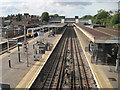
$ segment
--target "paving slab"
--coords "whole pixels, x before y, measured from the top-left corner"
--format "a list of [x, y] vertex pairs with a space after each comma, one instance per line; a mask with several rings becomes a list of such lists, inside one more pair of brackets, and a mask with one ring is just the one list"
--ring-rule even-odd
[[[88, 45], [90, 41], [89, 40], [79, 29], [75, 28], [76, 33], [80, 42], [85, 55], [89, 62], [93, 70], [98, 82], [100, 86], [100, 88], [118, 88], [118, 84], [119, 86], [118, 81], [119, 80], [120, 80], [119, 78], [118, 80], [118, 73], [116, 73], [114, 72], [115, 66], [105, 65], [98, 65], [91, 63], [90, 56], [91, 56], [89, 52], [85, 52], [85, 47], [88, 47]], [[114, 78], [116, 80], [111, 80], [110, 78]], [[111, 73], [110, 71], [111, 69]]]
[[[27, 56], [25, 52], [24, 53], [24, 48], [21, 47], [20, 49], [21, 57], [21, 62], [19, 62], [18, 57], [18, 53], [17, 48], [14, 49], [9, 52], [11, 52], [10, 54], [8, 53], [2, 54], [0, 57], [0, 65], [1, 63], [0, 68], [0, 83], [5, 83], [10, 84], [11, 88], [15, 88], [15, 87], [20, 85], [18, 85], [22, 79], [24, 79], [24, 81], [27, 81], [26, 77], [25, 80], [24, 78], [27, 74], [28, 75], [27, 73], [31, 71], [33, 72], [31, 73], [35, 73], [37, 72], [33, 70], [35, 69], [38, 70], [38, 68], [42, 63], [40, 61], [36, 62], [38, 61], [34, 61], [33, 56], [33, 43], [36, 42], [36, 41], [41, 39], [41, 37], [37, 37], [29, 41], [29, 47], [28, 52], [29, 50], [28, 55], [29, 67], [27, 67], [27, 58], [26, 58]], [[55, 35], [55, 37], [48, 37], [48, 33], [45, 33], [44, 36], [45, 39], [44, 40], [45, 42], [49, 42], [55, 44], [55, 42], [59, 41], [58, 40], [58, 36], [59, 38], [62, 34]], [[13, 67], [9, 68], [8, 63], [9, 58], [11, 61], [11, 66]], [[50, 52], [48, 51], [49, 52], [44, 52], [47, 54]], [[19, 87], [22, 88], [26, 88], [24, 87]], [[9, 57], [10, 55], [10, 59]], [[46, 57], [45, 55], [44, 57]]]

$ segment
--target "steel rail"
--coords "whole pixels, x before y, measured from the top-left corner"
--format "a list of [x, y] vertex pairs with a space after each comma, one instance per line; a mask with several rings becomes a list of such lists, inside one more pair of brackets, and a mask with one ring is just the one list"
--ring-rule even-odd
[[89, 82], [87, 76], [87, 75], [83, 61], [82, 57], [81, 56], [81, 51], [79, 46], [78, 45], [79, 41], [78, 43], [78, 39], [77, 38], [76, 43], [77, 47], [79, 52], [78, 51], [80, 58], [80, 62], [83, 69], [82, 69], [84, 73], [83, 73], [85, 77], [85, 79], [84, 79], [87, 84], [86, 83], [87, 87], [86, 88], [90, 89]]
[[71, 89], [74, 90], [76, 89], [75, 84], [76, 83], [75, 76], [75, 65], [74, 61], [75, 63], [74, 56], [74, 52], [72, 51], [74, 51], [73, 47], [74, 49], [73, 43], [74, 39], [73, 41], [74, 35], [76, 33], [73, 33], [73, 30], [71, 26], [71, 33], [72, 31], [71, 35], [72, 33], [71, 38], [71, 55], [73, 64], [72, 62], [72, 68], [73, 70], [71, 72], [71, 78], [72, 76], [71, 81]]
[[[60, 61], [58, 60], [60, 59], [56, 59], [61, 56], [57, 54], [55, 55], [57, 56], [53, 57], [53, 61], [50, 68], [49, 72], [47, 73], [45, 81], [43, 83], [43, 87], [42, 85], [41, 89], [44, 89], [46, 85], [45, 85], [48, 80], [49, 75], [51, 72], [52, 71], [53, 71], [52, 74], [54, 74], [54, 71], [55, 70], [51, 70], [56, 68], [53, 68], [53, 65], [57, 64], [59, 62], [55, 63], [56, 60]], [[50, 80], [48, 84], [50, 85], [47, 85], [49, 89], [50, 87], [51, 82]], [[63, 44], [61, 48], [60, 45], [59, 44], [59, 48], [63, 49], [62, 48], [63, 48], [64, 45]], [[62, 52], [62, 51], [61, 49], [60, 55]], [[51, 77], [53, 77], [52, 75]], [[55, 65], [55, 67], [56, 67], [56, 66]], [[52, 79], [51, 78], [51, 80], [52, 80]]]
[[73, 39], [74, 43], [76, 54], [77, 65], [79, 74], [79, 88], [82, 90], [83, 90], [83, 87], [82, 82], [83, 84], [82, 80], [82, 76], [80, 71], [81, 71], [79, 60], [78, 52], [79, 52], [77, 48], [76, 42], [75, 41], [77, 37], [75, 39], [74, 37], [74, 41]]
[[[63, 58], [62, 55], [65, 49], [66, 43], [66, 39], [65, 39], [62, 44], [64, 45], [61, 45], [62, 47], [59, 58], [58, 57], [57, 63], [55, 67], [57, 69], [54, 69], [53, 76], [52, 75], [52, 80], [50, 82], [49, 89], [51, 89], [53, 82], [53, 81], [55, 77], [56, 72], [58, 71], [58, 67], [61, 60]], [[60, 70], [59, 69], [59, 71], [60, 71]]]
[[[62, 89], [63, 79], [64, 81], [63, 76], [64, 78], [64, 73], [66, 61], [67, 50], [68, 46], [68, 39], [69, 33], [67, 34], [68, 36], [66, 36], [67, 39], [64, 53], [62, 63], [62, 65], [60, 69], [60, 73], [58, 77], [59, 77], [57, 83], [57, 88], [55, 89]], [[68, 33], [68, 30], [67, 31]]]

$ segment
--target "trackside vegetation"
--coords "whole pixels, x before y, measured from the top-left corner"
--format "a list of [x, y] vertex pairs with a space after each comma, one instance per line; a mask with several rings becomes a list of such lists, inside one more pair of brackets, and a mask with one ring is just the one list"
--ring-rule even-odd
[[109, 11], [109, 12], [102, 9], [98, 10], [97, 14], [93, 16], [89, 15], [86, 15], [81, 18], [82, 19], [92, 19], [92, 23], [95, 24], [99, 24], [104, 25], [108, 27], [116, 28], [116, 29], [120, 28], [120, 12], [115, 11], [117, 12], [115, 13], [114, 13], [111, 11]]

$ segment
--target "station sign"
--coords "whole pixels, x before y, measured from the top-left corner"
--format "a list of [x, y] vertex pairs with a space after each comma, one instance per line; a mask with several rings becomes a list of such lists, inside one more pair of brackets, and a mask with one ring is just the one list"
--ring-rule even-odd
[[107, 37], [106, 40], [110, 40], [110, 37]]
[[18, 42], [18, 46], [22, 46], [24, 44], [22, 42]]
[[44, 35], [44, 32], [39, 32], [39, 35], [42, 36]]

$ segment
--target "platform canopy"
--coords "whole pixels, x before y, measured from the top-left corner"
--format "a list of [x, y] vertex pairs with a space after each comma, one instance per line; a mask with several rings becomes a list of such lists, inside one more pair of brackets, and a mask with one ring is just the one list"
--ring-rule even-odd
[[52, 27], [56, 28], [59, 27], [63, 27], [67, 24], [63, 23], [57, 23], [59, 24], [55, 24], [43, 25], [43, 27], [48, 27], [48, 28]]
[[[115, 43], [120, 44], [120, 37], [118, 36], [113, 35], [106, 32], [105, 33], [91, 28], [86, 27], [83, 25], [79, 23], [75, 23], [77, 24], [74, 24], [85, 36], [89, 38], [89, 40], [95, 43], [101, 43], [110, 44]], [[109, 31], [108, 30], [108, 32], [109, 32]]]
[[65, 26], [67, 24], [63, 23], [58, 23], [56, 24], [50, 24], [37, 27], [33, 28], [27, 28], [30, 29], [34, 30], [38, 29], [49, 28], [60, 28]]

